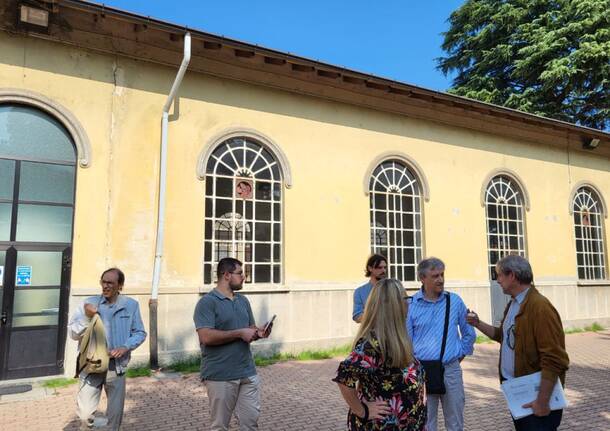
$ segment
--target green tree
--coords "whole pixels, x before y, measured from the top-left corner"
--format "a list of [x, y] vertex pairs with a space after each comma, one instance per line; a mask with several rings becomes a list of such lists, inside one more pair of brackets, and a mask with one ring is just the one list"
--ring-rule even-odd
[[438, 67], [444, 74], [456, 73], [450, 93], [528, 112], [599, 129], [608, 129], [610, 125], [610, 0], [467, 0], [460, 8], [453, 12], [448, 20], [450, 27], [444, 34], [443, 49], [447, 55], [437, 59]]

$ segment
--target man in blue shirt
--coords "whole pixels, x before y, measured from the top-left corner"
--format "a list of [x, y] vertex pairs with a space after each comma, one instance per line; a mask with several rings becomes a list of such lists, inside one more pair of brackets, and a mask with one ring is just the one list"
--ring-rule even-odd
[[386, 277], [387, 267], [387, 261], [384, 256], [377, 254], [373, 254], [367, 261], [365, 271], [365, 276], [369, 277], [369, 281], [363, 285], [359, 287], [354, 291], [353, 310], [353, 319], [356, 323], [360, 323], [368, 297], [375, 283]]
[[106, 337], [106, 342], [110, 359], [107, 373], [88, 374], [84, 369], [79, 375], [79, 390], [77, 396], [77, 403], [78, 415], [81, 420], [81, 429], [93, 428], [95, 415], [103, 387], [107, 393], [107, 407], [108, 429], [115, 431], [120, 429], [123, 413], [125, 397], [125, 375], [131, 356], [131, 352], [144, 342], [147, 335], [142, 321], [138, 301], [121, 294], [125, 279], [124, 273], [119, 268], [110, 268], [103, 272], [100, 279], [103, 294], [87, 298], [82, 306], [78, 306], [68, 325], [70, 336], [76, 340], [80, 340], [91, 319], [95, 314], [99, 314], [104, 326]]
[[427, 431], [437, 431], [438, 402], [441, 401], [447, 431], [463, 430], [463, 413], [465, 401], [462, 373], [460, 363], [465, 356], [473, 354], [473, 346], [476, 338], [474, 329], [466, 322], [467, 309], [461, 298], [457, 294], [444, 292], [444, 275], [445, 265], [440, 259], [432, 257], [422, 260], [418, 265], [418, 277], [422, 284], [421, 290], [414, 295], [408, 311], [407, 322], [407, 329], [411, 337], [415, 356], [419, 361], [432, 360], [439, 360], [444, 329], [447, 296], [450, 295], [449, 323], [447, 333], [446, 345], [442, 360], [445, 369], [444, 380], [446, 391], [444, 395], [428, 394], [428, 410]]

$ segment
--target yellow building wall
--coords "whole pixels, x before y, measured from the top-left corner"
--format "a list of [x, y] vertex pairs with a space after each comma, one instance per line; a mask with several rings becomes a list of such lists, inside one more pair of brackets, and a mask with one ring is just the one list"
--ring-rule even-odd
[[[487, 281], [485, 211], [479, 200], [484, 179], [493, 169], [508, 168], [520, 176], [533, 204], [526, 216], [528, 251], [538, 277], [575, 277], [572, 224], [567, 205], [573, 184], [581, 180], [591, 181], [603, 191], [610, 190], [607, 160], [581, 153], [573, 154], [568, 168], [566, 151], [445, 126], [404, 117], [189, 73], [180, 89], [179, 120], [170, 122], [166, 253], [161, 284], [165, 287], [199, 287], [202, 283], [204, 182], [196, 179], [196, 159], [213, 136], [230, 127], [252, 128], [272, 138], [284, 150], [293, 173], [293, 188], [284, 190], [285, 262], [286, 282], [341, 282], [360, 279], [364, 258], [369, 250], [369, 203], [362, 186], [370, 162], [382, 152], [402, 152], [418, 162], [429, 183], [430, 201], [424, 204], [424, 255], [436, 255], [446, 260], [448, 278], [463, 281]], [[2, 37], [2, 49], [5, 60], [0, 75], [4, 87], [28, 88], [62, 104], [80, 120], [92, 143], [92, 165], [78, 171], [73, 286], [90, 286], [92, 277], [108, 264], [117, 263], [125, 267], [132, 283], [144, 286], [149, 283], [154, 250], [161, 108], [176, 71], [122, 58], [103, 56], [38, 40]]]
[[[576, 287], [576, 264], [572, 219], [568, 211], [570, 193], [577, 182], [585, 180], [597, 186], [604, 196], [610, 196], [610, 163], [594, 154], [577, 153], [377, 111], [188, 72], [180, 90], [179, 115], [170, 122], [165, 244], [161, 281], [160, 327], [167, 350], [180, 350], [182, 344], [171, 342], [175, 330], [182, 339], [192, 334], [189, 314], [203, 285], [204, 182], [196, 178], [197, 158], [215, 136], [231, 127], [253, 129], [272, 139], [285, 153], [292, 172], [293, 186], [283, 189], [284, 265], [285, 302], [278, 298], [256, 299], [263, 315], [271, 305], [296, 312], [279, 332], [285, 341], [314, 340], [317, 326], [324, 322], [327, 340], [352, 336], [351, 316], [327, 317], [342, 308], [351, 309], [351, 289], [363, 281], [364, 262], [370, 250], [369, 201], [362, 188], [372, 160], [386, 152], [402, 152], [418, 163], [429, 184], [430, 200], [423, 205], [424, 254], [438, 256], [446, 262], [447, 285], [489, 316], [489, 304], [485, 210], [480, 201], [485, 179], [493, 170], [507, 168], [520, 176], [532, 204], [526, 215], [527, 249], [537, 281], [549, 286], [559, 282]], [[78, 168], [72, 276], [72, 294], [83, 295], [98, 292], [97, 281], [102, 270], [111, 265], [121, 266], [127, 274], [126, 293], [138, 296], [145, 312], [154, 259], [161, 111], [177, 70], [115, 56], [97, 54], [45, 41], [0, 34], [0, 87], [25, 89], [42, 94], [60, 104], [80, 121], [91, 142], [92, 162], [89, 168]], [[600, 290], [606, 304], [596, 312], [598, 317], [610, 317], [607, 291]], [[178, 317], [186, 322], [176, 330]], [[164, 294], [174, 299], [163, 304]], [[195, 341], [184, 343], [192, 350]], [[298, 318], [310, 322], [300, 326]]]

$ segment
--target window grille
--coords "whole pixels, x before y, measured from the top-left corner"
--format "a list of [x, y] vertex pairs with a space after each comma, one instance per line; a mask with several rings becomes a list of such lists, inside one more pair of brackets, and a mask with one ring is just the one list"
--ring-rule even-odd
[[421, 206], [421, 188], [418, 180], [412, 172], [401, 162], [397, 160], [387, 160], [375, 168], [369, 182], [371, 240], [371, 251], [385, 256], [388, 262], [388, 276], [404, 281], [416, 281], [416, 267], [422, 255]]
[[490, 279], [496, 280], [495, 264], [502, 258], [507, 255], [513, 254], [525, 257], [524, 201], [522, 192], [514, 181], [506, 176], [496, 176], [490, 182], [485, 193], [487, 228], [489, 273]]
[[577, 190], [573, 200], [573, 211], [575, 235], [578, 278], [585, 280], [594, 280], [605, 279], [606, 277], [603, 218], [604, 217], [600, 199], [594, 191], [588, 187], [582, 187]]
[[208, 284], [217, 282], [216, 271], [217, 262], [224, 257], [235, 257], [243, 262], [246, 276], [245, 283], [281, 283], [282, 211], [282, 180], [280, 166], [271, 152], [257, 142], [249, 138], [232, 138], [218, 145], [211, 154], [206, 167], [204, 266], [204, 283]]

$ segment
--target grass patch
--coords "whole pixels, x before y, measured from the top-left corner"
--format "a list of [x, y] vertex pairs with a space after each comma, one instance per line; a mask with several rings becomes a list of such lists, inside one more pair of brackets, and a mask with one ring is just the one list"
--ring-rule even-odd
[[[266, 355], [254, 355], [255, 365], [261, 367], [271, 365], [280, 362], [306, 360], [316, 360], [327, 359], [339, 356], [346, 356], [351, 350], [351, 345], [346, 345], [323, 350], [307, 350], [296, 354], [292, 353], [276, 353], [270, 356]], [[194, 356], [169, 364], [166, 369], [176, 372], [185, 373], [194, 373], [200, 371], [200, 356]]]
[[488, 337], [484, 335], [478, 335], [476, 338], [475, 343], [478, 344], [490, 343], [494, 340], [492, 340]]
[[605, 328], [596, 322], [593, 323], [593, 324], [586, 327], [585, 328], [586, 331], [595, 332], [605, 330]]
[[133, 368], [129, 368], [126, 373], [126, 376], [130, 378], [137, 377], [150, 377], [151, 375], [151, 370], [149, 366], [140, 366], [142, 367]]
[[50, 388], [54, 389], [61, 388], [69, 386], [78, 382], [78, 380], [74, 378], [57, 378], [53, 379], [47, 380], [42, 383], [42, 386], [46, 388]]
[[349, 345], [340, 346], [324, 350], [318, 350], [312, 351], [310, 350], [304, 351], [296, 355], [298, 360], [314, 360], [327, 359], [339, 356], [346, 356], [352, 351], [351, 344], [347, 344]]
[[187, 358], [183, 360], [178, 361], [171, 364], [167, 367], [170, 371], [185, 373], [192, 373], [200, 371], [200, 356], [192, 356], [194, 357]]
[[583, 328], [566, 328], [563, 332], [567, 335], [572, 334], [581, 333], [585, 332]]
[[[601, 331], [606, 329], [598, 323], [594, 321], [594, 323], [583, 328], [565, 328], [564, 331], [565, 334], [572, 334], [590, 332], [596, 332]], [[493, 342], [489, 337], [482, 335], [477, 335], [475, 343], [477, 344], [481, 344]]]
[[267, 366], [278, 362], [293, 361], [318, 360], [327, 359], [339, 356], [346, 356], [351, 350], [351, 345], [347, 345], [321, 350], [306, 350], [295, 354], [293, 353], [277, 353], [271, 356], [254, 355], [254, 359], [257, 366]]
[[565, 334], [571, 334], [589, 332], [596, 332], [604, 330], [605, 328], [596, 322], [593, 323], [593, 324], [586, 326], [583, 328], [566, 328], [564, 331]]
[[297, 355], [290, 353], [276, 353], [271, 356], [265, 356], [255, 355], [254, 357], [255, 365], [261, 367], [271, 365], [280, 362], [295, 360], [297, 360]]
[[[44, 381], [42, 384], [43, 387], [55, 389], [69, 386], [78, 382], [78, 379], [72, 378], [57, 378]], [[129, 368], [126, 373], [126, 376], [131, 378], [134, 377], [138, 377], [151, 376], [151, 369], [147, 366], [143, 366], [141, 367], [133, 368]]]

